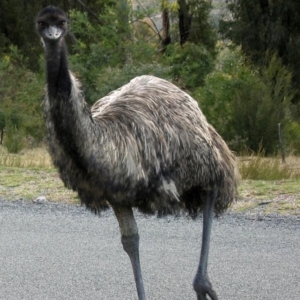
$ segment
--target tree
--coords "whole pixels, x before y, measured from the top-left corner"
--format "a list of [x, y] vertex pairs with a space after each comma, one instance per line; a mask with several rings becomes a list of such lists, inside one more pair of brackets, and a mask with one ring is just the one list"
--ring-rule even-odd
[[[172, 38], [172, 44], [167, 47], [166, 53], [168, 64], [172, 66], [171, 73], [173, 80], [177, 81], [177, 84], [183, 88], [191, 91], [196, 88], [204, 84], [205, 77], [213, 70], [215, 60], [217, 53], [216, 47], [217, 35], [210, 23], [210, 13], [212, 6], [210, 0], [177, 0], [177, 9], [176, 12], [179, 20], [172, 23], [178, 26], [178, 38]], [[177, 36], [173, 32], [173, 36]]]
[[170, 28], [170, 18], [168, 5], [165, 4], [165, 1], [163, 1], [161, 9], [162, 9], [162, 38], [161, 42], [163, 51], [165, 51], [166, 46], [170, 44], [171, 43]]
[[196, 44], [200, 44], [205, 46], [210, 52], [214, 52], [217, 39], [216, 33], [210, 23], [210, 19], [209, 15], [212, 8], [211, 0], [178, 0], [178, 22], [179, 28], [180, 44], [182, 45], [188, 41]]
[[[220, 22], [220, 30], [225, 38], [231, 39], [235, 44], [240, 45], [243, 53], [259, 66], [263, 66], [266, 61], [265, 57], [271, 53], [276, 53], [286, 67], [293, 73], [292, 85], [296, 91], [300, 84], [300, 62], [298, 53], [300, 46], [300, 20], [299, 16], [300, 6], [300, 1], [296, 0], [279, 0], [275, 1], [269, 0], [258, 0], [254, 1], [242, 0], [226, 0], [228, 7], [232, 17]], [[293, 102], [300, 104], [300, 93], [296, 93]], [[300, 116], [300, 105], [298, 107]]]

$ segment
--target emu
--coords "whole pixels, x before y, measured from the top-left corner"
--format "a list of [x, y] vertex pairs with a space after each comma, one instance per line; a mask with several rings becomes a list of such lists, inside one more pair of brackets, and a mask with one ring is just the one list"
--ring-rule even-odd
[[80, 84], [69, 68], [65, 39], [68, 29], [68, 20], [64, 11], [53, 6], [48, 6], [41, 11], [36, 19], [36, 29], [41, 38], [45, 51], [47, 85], [43, 105], [48, 137], [49, 152], [64, 184], [78, 193], [82, 203], [97, 214], [111, 206], [119, 223], [122, 244], [131, 261], [137, 291], [139, 300], [146, 300], [139, 257], [139, 234], [133, 211], [133, 207], [144, 213], [155, 213], [159, 211], [175, 212], [184, 211], [195, 217], [203, 211], [203, 224], [202, 245], [199, 264], [193, 284], [198, 300], [208, 299], [217, 300], [217, 296], [208, 278], [207, 271], [210, 235], [213, 215], [223, 213], [234, 199], [236, 192], [236, 169], [235, 158], [223, 140], [208, 122], [195, 101], [190, 96], [168, 81], [151, 76], [136, 77], [127, 84], [105, 96], [89, 108], [84, 99]]

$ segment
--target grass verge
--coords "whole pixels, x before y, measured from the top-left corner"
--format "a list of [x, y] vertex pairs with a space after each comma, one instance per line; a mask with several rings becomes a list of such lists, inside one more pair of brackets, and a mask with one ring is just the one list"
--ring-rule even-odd
[[[266, 158], [258, 156], [240, 157], [238, 163], [241, 176], [241, 180], [239, 186], [239, 199], [231, 206], [231, 211], [236, 212], [246, 212], [252, 214], [269, 214], [292, 215], [300, 216], [300, 157], [288, 157], [285, 165], [281, 164], [280, 160], [276, 158]], [[69, 203], [79, 203], [79, 199], [75, 193], [65, 188], [62, 183], [57, 172], [53, 167], [50, 157], [44, 148], [24, 151], [21, 155], [11, 155], [6, 152], [4, 148], [0, 148], [0, 199], [13, 200], [24, 199], [29, 200], [33, 200], [42, 195], [49, 201]]]
[[0, 166], [0, 199], [11, 200], [17, 200], [21, 199], [28, 200], [34, 200], [39, 196], [45, 196], [48, 201], [71, 203], [79, 203], [77, 194], [65, 188], [57, 172], [54, 168], [50, 169], [46, 169], [27, 167], [29, 168], [11, 167], [6, 167]]
[[65, 188], [55, 168], [54, 168], [49, 155], [44, 147], [26, 150], [22, 151], [21, 154], [9, 154], [4, 147], [0, 147], [0, 199], [11, 200], [25, 199], [28, 200], [34, 200], [39, 196], [44, 195], [48, 201], [71, 203], [78, 203], [79, 199], [75, 193]]

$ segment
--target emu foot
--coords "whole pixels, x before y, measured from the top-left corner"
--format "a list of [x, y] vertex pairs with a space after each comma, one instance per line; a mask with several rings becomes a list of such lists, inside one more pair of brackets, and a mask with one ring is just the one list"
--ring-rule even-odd
[[214, 300], [218, 300], [217, 294], [216, 293], [212, 288], [212, 286], [208, 279], [199, 278], [195, 278], [193, 286], [195, 291], [197, 295], [197, 300], [210, 300], [208, 299]]

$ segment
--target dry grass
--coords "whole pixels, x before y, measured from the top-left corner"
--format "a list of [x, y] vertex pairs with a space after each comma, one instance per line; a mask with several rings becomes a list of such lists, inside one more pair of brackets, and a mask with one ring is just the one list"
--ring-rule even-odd
[[242, 212], [247, 212], [251, 214], [269, 214], [292, 215], [300, 216], [300, 157], [290, 156], [286, 158], [286, 162], [284, 165], [279, 158], [267, 158], [260, 156], [239, 157], [238, 165], [241, 175], [241, 181], [239, 187], [239, 200], [233, 204], [232, 209], [233, 211]]
[[247, 156], [239, 157], [238, 162], [239, 171], [242, 179], [245, 180], [278, 180], [296, 178], [300, 178], [300, 159], [294, 156], [290, 156], [286, 158], [286, 163], [282, 163], [280, 158], [267, 158], [260, 155], [256, 156]]
[[5, 147], [0, 146], [0, 166], [10, 167], [31, 168], [54, 168], [50, 157], [44, 146], [43, 147], [31, 149], [27, 149], [23, 151], [19, 154], [12, 154], [8, 153]]
[[300, 157], [294, 156], [288, 156], [286, 160], [286, 165], [292, 170], [293, 176], [294, 177], [300, 177]]

